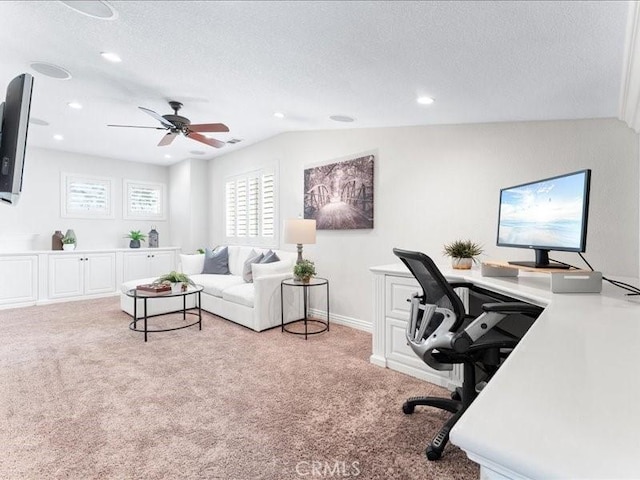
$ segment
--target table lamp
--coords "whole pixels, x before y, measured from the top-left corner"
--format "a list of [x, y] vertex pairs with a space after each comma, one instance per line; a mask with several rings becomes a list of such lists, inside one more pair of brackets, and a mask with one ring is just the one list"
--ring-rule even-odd
[[316, 221], [313, 219], [286, 219], [284, 226], [284, 243], [297, 244], [297, 249], [298, 255], [296, 263], [300, 263], [303, 259], [302, 256], [303, 244], [316, 244]]

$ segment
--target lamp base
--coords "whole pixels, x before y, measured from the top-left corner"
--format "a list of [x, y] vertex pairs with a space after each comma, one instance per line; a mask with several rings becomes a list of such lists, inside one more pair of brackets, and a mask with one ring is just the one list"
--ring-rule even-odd
[[297, 250], [298, 254], [296, 263], [301, 263], [303, 260], [302, 253], [303, 249], [303, 245], [301, 244], [297, 244]]

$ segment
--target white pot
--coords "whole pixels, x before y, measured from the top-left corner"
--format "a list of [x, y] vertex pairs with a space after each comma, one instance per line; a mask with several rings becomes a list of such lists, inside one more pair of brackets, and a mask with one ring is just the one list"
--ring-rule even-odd
[[73, 251], [75, 248], [75, 244], [63, 244], [63, 250], [68, 251]]
[[182, 282], [171, 283], [171, 290], [173, 294], [180, 293], [182, 290]]
[[455, 269], [460, 269], [467, 270], [472, 268], [473, 260], [472, 258], [462, 258], [452, 257], [452, 267]]

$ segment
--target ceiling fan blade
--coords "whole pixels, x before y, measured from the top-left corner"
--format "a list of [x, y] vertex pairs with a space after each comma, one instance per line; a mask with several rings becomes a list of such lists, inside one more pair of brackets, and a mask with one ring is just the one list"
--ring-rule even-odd
[[205, 137], [205, 136], [195, 132], [189, 131], [186, 135], [187, 137], [200, 142], [216, 148], [222, 148], [226, 143], [212, 138]]
[[174, 128], [174, 125], [163, 117], [157, 113], [149, 109], [142, 107], [137, 107], [154, 118], [164, 125], [169, 128]]
[[167, 128], [161, 127], [154, 127], [144, 126], [124, 125], [119, 125], [109, 124], [108, 127], [117, 127], [136, 128], [155, 129], [161, 130], [165, 130]]
[[165, 146], [171, 144], [178, 134], [178, 132], [169, 132], [164, 136], [158, 144], [158, 146]]
[[229, 132], [229, 128], [225, 124], [219, 123], [212, 123], [210, 124], [193, 124], [189, 125], [188, 129], [195, 132]]

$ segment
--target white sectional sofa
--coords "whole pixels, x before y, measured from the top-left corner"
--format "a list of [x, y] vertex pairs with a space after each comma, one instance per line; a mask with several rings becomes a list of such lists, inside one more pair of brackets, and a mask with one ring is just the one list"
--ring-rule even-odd
[[[248, 284], [243, 278], [243, 267], [252, 250], [266, 253], [265, 249], [242, 246], [228, 246], [229, 259], [228, 263], [230, 274], [226, 275], [201, 273], [204, 265], [205, 255], [180, 255], [181, 261], [180, 270], [188, 275], [195, 283], [204, 287], [201, 297], [202, 309], [257, 331], [261, 331], [280, 325], [281, 321], [281, 293], [280, 284], [283, 279], [291, 277], [296, 258], [296, 253], [279, 250], [274, 250], [281, 261], [265, 264], [252, 264], [253, 282]], [[154, 298], [148, 302], [148, 316], [181, 310], [183, 297]], [[285, 289], [285, 322], [302, 318], [300, 292], [290, 292], [297, 289]], [[123, 293], [140, 284], [151, 283], [155, 278], [146, 278], [123, 283], [121, 291], [121, 309], [133, 316], [134, 310], [133, 299]], [[187, 296], [188, 307], [194, 306], [195, 296]], [[137, 316], [142, 316], [140, 303]]]

